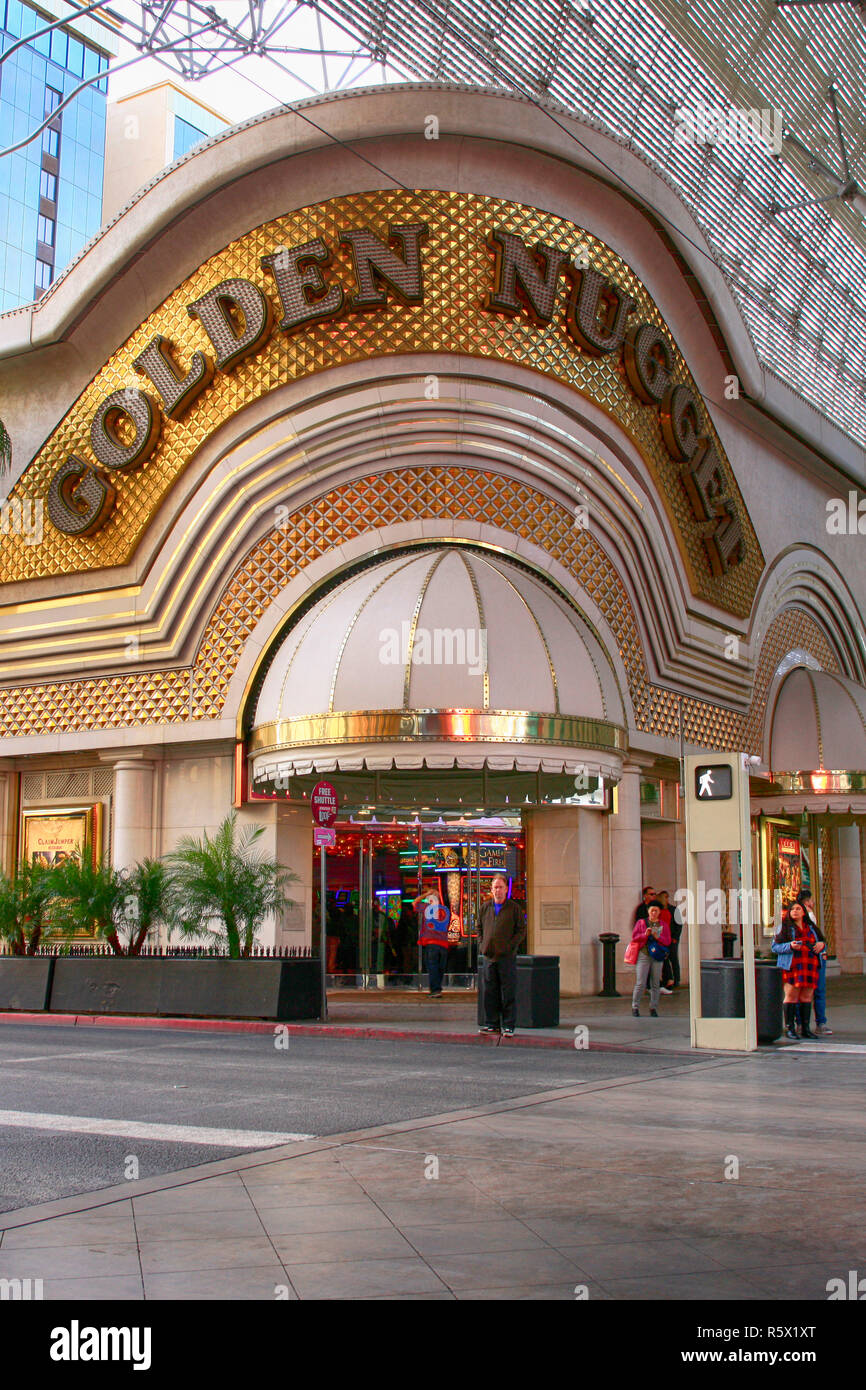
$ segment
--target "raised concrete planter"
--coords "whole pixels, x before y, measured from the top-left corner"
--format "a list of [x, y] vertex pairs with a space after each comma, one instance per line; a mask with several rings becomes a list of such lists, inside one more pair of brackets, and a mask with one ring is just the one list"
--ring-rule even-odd
[[320, 962], [306, 959], [254, 959], [250, 960], [98, 957], [58, 958], [54, 961], [35, 963], [55, 966], [50, 1002], [32, 1006], [53, 1012], [125, 1015], [272, 1019], [279, 1022], [320, 1017]]
[[159, 1014], [162, 969], [168, 962], [159, 958], [88, 957], [57, 957], [49, 1007], [50, 1012], [69, 1013], [123, 1014]]
[[44, 1011], [48, 1008], [55, 963], [54, 959], [42, 957], [0, 957], [0, 1010], [18, 1010], [30, 1012]]
[[173, 960], [159, 961], [165, 968], [160, 992], [159, 1013], [166, 1015], [287, 1020], [311, 1019], [320, 1017], [321, 965], [317, 960], [231, 960], [227, 959]]

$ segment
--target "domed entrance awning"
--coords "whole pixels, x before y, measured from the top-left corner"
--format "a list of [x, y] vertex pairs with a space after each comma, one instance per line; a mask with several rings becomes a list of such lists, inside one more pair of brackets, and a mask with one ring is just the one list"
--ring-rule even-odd
[[253, 791], [326, 772], [377, 778], [387, 774], [412, 773], [422, 799], [432, 773], [446, 792], [455, 772], [481, 774], [473, 779], [489, 793], [503, 775], [532, 777], [531, 801], [539, 794], [538, 777], [568, 780], [573, 796], [575, 776], [617, 781], [627, 744], [623, 704], [614, 670], [592, 626], [559, 592], [541, 578], [502, 556], [460, 546], [436, 546], [399, 553], [344, 580], [301, 618], [278, 647], [262, 681], [249, 742]]
[[866, 689], [852, 680], [830, 673], [798, 666], [783, 680], [770, 715], [769, 760], [772, 781], [779, 791], [752, 800], [752, 810], [772, 814], [866, 814]]

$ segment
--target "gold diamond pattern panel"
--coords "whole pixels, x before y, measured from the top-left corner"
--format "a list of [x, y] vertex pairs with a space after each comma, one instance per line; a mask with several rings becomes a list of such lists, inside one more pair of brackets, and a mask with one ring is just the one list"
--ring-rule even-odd
[[[218, 604], [199, 647], [193, 678], [191, 712], [193, 720], [221, 716], [227, 689], [249, 633], [270, 602], [305, 565], [331, 547], [337, 534], [344, 542], [378, 525], [413, 520], [489, 520], [547, 551], [568, 571], [579, 589], [592, 599], [613, 631], [627, 674], [638, 729], [674, 739], [679, 733], [679, 702], [676, 694], [649, 684], [637, 623], [625, 588], [612, 563], [588, 528], [575, 527], [571, 512], [527, 484], [490, 472], [460, 467], [406, 468], [369, 476], [333, 490], [294, 514], [256, 546], [235, 573]], [[839, 667], [818, 625], [804, 612], [794, 611], [781, 614], [770, 626], [760, 662], [756, 689], [761, 695], [745, 717], [720, 706], [686, 697], [682, 701], [685, 740], [717, 749], [760, 750], [764, 706], [772, 673], [784, 653], [796, 645], [810, 650], [829, 671]]]
[[172, 722], [185, 722], [189, 716], [190, 673], [187, 669], [151, 673], [137, 673], [0, 690], [0, 723], [5, 737], [47, 734], [84, 730], [141, 726]]
[[[188, 364], [193, 351], [209, 347], [201, 325], [189, 317], [185, 307], [223, 279], [239, 276], [256, 282], [276, 302], [274, 282], [259, 267], [260, 256], [320, 235], [335, 252], [333, 274], [349, 293], [354, 282], [348, 249], [339, 250], [339, 230], [365, 224], [384, 236], [389, 221], [427, 221], [431, 232], [423, 247], [425, 293], [423, 305], [402, 306], [392, 297], [383, 311], [325, 322], [290, 336], [276, 330], [262, 349], [228, 373], [220, 373], [180, 420], [165, 420], [155, 455], [140, 469], [112, 475], [119, 497], [108, 524], [89, 538], [69, 538], [48, 524], [42, 545], [28, 547], [19, 536], [5, 536], [0, 551], [0, 579], [10, 581], [126, 564], [150, 521], [191, 457], [213, 431], [245, 406], [288, 381], [356, 360], [418, 352], [459, 353], [514, 362], [558, 378], [593, 400], [618, 420], [643, 454], [666, 506], [694, 593], [739, 617], [748, 614], [764, 559], [728, 462], [724, 462], [732, 501], [748, 548], [743, 563], [714, 579], [703, 546], [701, 525], [694, 519], [675, 464], [665, 449], [655, 408], [641, 402], [628, 385], [619, 358], [591, 357], [577, 349], [564, 327], [565, 282], [552, 323], [546, 327], [482, 312], [481, 301], [492, 285], [493, 259], [484, 242], [489, 231], [499, 223], [531, 243], [541, 240], [572, 251], [585, 246], [592, 263], [637, 300], [636, 315], [663, 327], [661, 316], [641, 282], [613, 250], [571, 222], [527, 206], [467, 193], [384, 191], [339, 198], [278, 218], [244, 235], [208, 260], [141, 324], [91, 382], [16, 485], [13, 496], [44, 499], [53, 474], [72, 451], [89, 458], [89, 424], [95, 408], [108, 394], [123, 387], [148, 385], [131, 364], [157, 332], [174, 343], [180, 365]], [[680, 354], [675, 352], [674, 380], [697, 389]], [[720, 443], [709, 421], [708, 430], [724, 460]]]
[[[229, 684], [253, 626], [287, 583], [315, 557], [375, 525], [420, 519], [485, 520], [495, 515], [498, 525], [552, 553], [599, 608], [612, 631], [626, 668], [637, 729], [672, 738], [678, 731], [678, 696], [649, 684], [637, 626], [628, 595], [612, 563], [588, 529], [574, 526], [570, 512], [530, 486], [492, 472], [453, 467], [413, 467], [370, 476], [333, 490], [299, 510], [255, 546], [235, 572], [217, 604], [201, 642], [193, 669], [131, 674], [0, 690], [0, 716], [7, 737], [221, 717]], [[770, 624], [756, 675], [754, 700], [747, 717], [704, 701], [682, 698], [685, 739], [703, 746], [760, 752], [766, 694], [778, 662], [792, 647], [808, 649], [827, 670], [838, 671], [840, 667], [819, 625], [803, 610], [787, 610]]]

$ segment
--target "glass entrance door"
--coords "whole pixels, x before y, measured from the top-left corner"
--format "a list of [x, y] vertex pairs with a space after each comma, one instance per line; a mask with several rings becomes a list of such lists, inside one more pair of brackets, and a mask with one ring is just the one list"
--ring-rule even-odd
[[476, 920], [495, 873], [505, 873], [511, 896], [525, 903], [525, 870], [524, 837], [520, 825], [512, 820], [449, 825], [337, 823], [335, 847], [327, 852], [327, 971], [332, 987], [367, 988], [425, 988], [418, 916], [412, 904], [422, 894], [433, 892], [450, 913], [446, 987], [473, 987], [477, 960]]

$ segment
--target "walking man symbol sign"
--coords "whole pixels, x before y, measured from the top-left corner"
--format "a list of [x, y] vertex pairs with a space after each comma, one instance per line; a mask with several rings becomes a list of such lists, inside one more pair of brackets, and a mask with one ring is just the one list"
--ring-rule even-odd
[[733, 796], [731, 767], [725, 763], [715, 765], [698, 765], [695, 769], [695, 793], [698, 799], [705, 800], [729, 800]]

